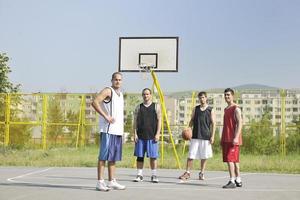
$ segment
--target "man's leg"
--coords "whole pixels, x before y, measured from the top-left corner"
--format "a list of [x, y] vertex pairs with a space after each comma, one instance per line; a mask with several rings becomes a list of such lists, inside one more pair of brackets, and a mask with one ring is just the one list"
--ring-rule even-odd
[[109, 181], [112, 181], [114, 179], [115, 173], [115, 162], [113, 161], [108, 161], [108, 177]]
[[227, 162], [229, 174], [230, 176], [230, 181], [234, 182], [235, 176], [235, 170], [234, 163], [232, 162]]
[[240, 177], [240, 170], [239, 163], [235, 162], [237, 163], [234, 163], [234, 167], [235, 177]]
[[240, 173], [240, 168], [239, 163], [234, 163], [235, 169], [235, 174], [236, 180], [235, 178], [235, 183], [237, 187], [242, 187], [242, 183]]
[[158, 183], [159, 181], [157, 177], [157, 159], [155, 158], [150, 158], [150, 164], [152, 176], [151, 177], [151, 181], [154, 183]]
[[105, 161], [99, 160], [98, 160], [97, 175], [98, 180], [103, 180], [104, 178], [104, 173], [105, 165]]
[[184, 180], [186, 180], [190, 178], [190, 171], [192, 168], [193, 163], [193, 159], [189, 158], [188, 157], [186, 164], [186, 170], [180, 177], [179, 175], [179, 179]]
[[137, 167], [137, 175], [135, 179], [132, 181], [136, 182], [140, 182], [143, 181], [143, 171], [144, 161], [144, 157], [137, 157], [136, 161]]
[[157, 159], [155, 158], [150, 158], [150, 164], [151, 170], [156, 170], [157, 168]]
[[193, 159], [188, 158], [187, 160], [186, 167], [186, 171], [189, 172], [192, 168], [193, 163]]
[[207, 159], [201, 159], [201, 170], [200, 168], [202, 174], [203, 173], [204, 173], [206, 167]]
[[201, 159], [200, 164], [201, 162], [200, 167], [199, 180], [204, 180], [205, 179], [204, 176], [204, 172], [206, 167], [207, 159]]

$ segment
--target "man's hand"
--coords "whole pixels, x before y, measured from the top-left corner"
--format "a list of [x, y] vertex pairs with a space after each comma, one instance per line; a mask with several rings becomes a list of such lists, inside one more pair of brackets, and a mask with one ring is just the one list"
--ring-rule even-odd
[[233, 141], [233, 145], [238, 145], [239, 141], [239, 139], [235, 137]]
[[134, 134], [134, 142], [137, 143], [138, 139], [138, 138], [137, 134]]
[[109, 116], [107, 118], [106, 116], [107, 123], [108, 121], [111, 125], [112, 124], [116, 121], [115, 120], [113, 117]]
[[155, 141], [158, 142], [160, 138], [160, 136], [161, 135], [157, 134], [155, 136]]
[[211, 137], [210, 140], [210, 144], [213, 144], [214, 142], [214, 137]]

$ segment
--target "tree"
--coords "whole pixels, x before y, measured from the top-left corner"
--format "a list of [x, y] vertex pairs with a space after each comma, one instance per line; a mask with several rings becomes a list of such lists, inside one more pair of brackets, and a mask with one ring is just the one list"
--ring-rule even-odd
[[8, 75], [11, 71], [11, 70], [8, 64], [9, 58], [6, 54], [7, 53], [0, 53], [0, 93], [15, 93], [19, 91], [21, 86], [20, 84], [14, 85], [9, 80]]
[[262, 118], [258, 121], [252, 120], [249, 128], [243, 128], [243, 149], [244, 149], [246, 153], [265, 154], [270, 154], [278, 152], [279, 148], [279, 142], [278, 137], [274, 137], [273, 130], [271, 120], [271, 114], [267, 109], [264, 114], [263, 112]]
[[[0, 121], [3, 122], [5, 121], [6, 99], [6, 95], [3, 94], [6, 93], [16, 93], [20, 91], [20, 89], [21, 85], [19, 84], [15, 85], [11, 83], [8, 77], [8, 73], [12, 72], [8, 64], [9, 58], [6, 54], [7, 53], [0, 53], [0, 110], [3, 112], [0, 112]], [[31, 137], [30, 128], [31, 127], [27, 125], [17, 126], [19, 125], [15, 125], [10, 127], [10, 143], [14, 145], [23, 146], [28, 142]], [[15, 96], [15, 97], [11, 99], [10, 108], [10, 121], [20, 121], [20, 118], [18, 117], [18, 113], [20, 113], [20, 109], [19, 111], [18, 106], [20, 104], [22, 100], [19, 96]], [[0, 136], [1, 140], [4, 139], [4, 132], [5, 126], [0, 126]]]

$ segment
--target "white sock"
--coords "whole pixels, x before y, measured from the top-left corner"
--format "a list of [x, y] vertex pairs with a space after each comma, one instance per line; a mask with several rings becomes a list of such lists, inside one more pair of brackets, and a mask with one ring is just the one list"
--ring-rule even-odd
[[156, 169], [152, 169], [154, 170], [151, 170], [152, 175], [155, 175], [156, 177]]
[[143, 174], [143, 169], [137, 169], [137, 175], [138, 175], [142, 176]]
[[235, 183], [235, 178], [233, 177], [231, 177], [230, 180], [232, 183]]
[[236, 182], [240, 183], [241, 181], [241, 177], [236, 177]]
[[101, 183], [105, 182], [104, 181], [104, 179], [97, 180]]

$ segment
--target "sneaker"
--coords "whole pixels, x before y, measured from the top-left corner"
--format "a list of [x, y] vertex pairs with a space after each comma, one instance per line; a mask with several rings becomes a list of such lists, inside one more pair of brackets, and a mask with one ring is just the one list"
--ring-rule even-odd
[[242, 187], [242, 182], [238, 182], [235, 180], [236, 187]]
[[133, 182], [142, 182], [143, 180], [143, 176], [141, 175], [137, 175], [135, 179], [134, 178]]
[[179, 178], [179, 179], [184, 180], [186, 180], [190, 178], [190, 173], [188, 172], [184, 172], [184, 174], [182, 174]]
[[108, 186], [110, 189], [120, 190], [124, 190], [126, 187], [125, 186], [118, 183], [117, 182], [114, 178], [112, 181], [109, 181]]
[[107, 187], [106, 183], [103, 181], [97, 181], [96, 188], [96, 190], [101, 191], [109, 191], [110, 189], [111, 188]]
[[199, 180], [205, 180], [204, 174], [201, 172], [199, 174]]
[[223, 188], [226, 189], [236, 188], [236, 184], [230, 181], [225, 185], [224, 184]]
[[151, 182], [154, 183], [158, 183], [159, 181], [157, 177], [158, 176], [152, 175], [151, 178]]

